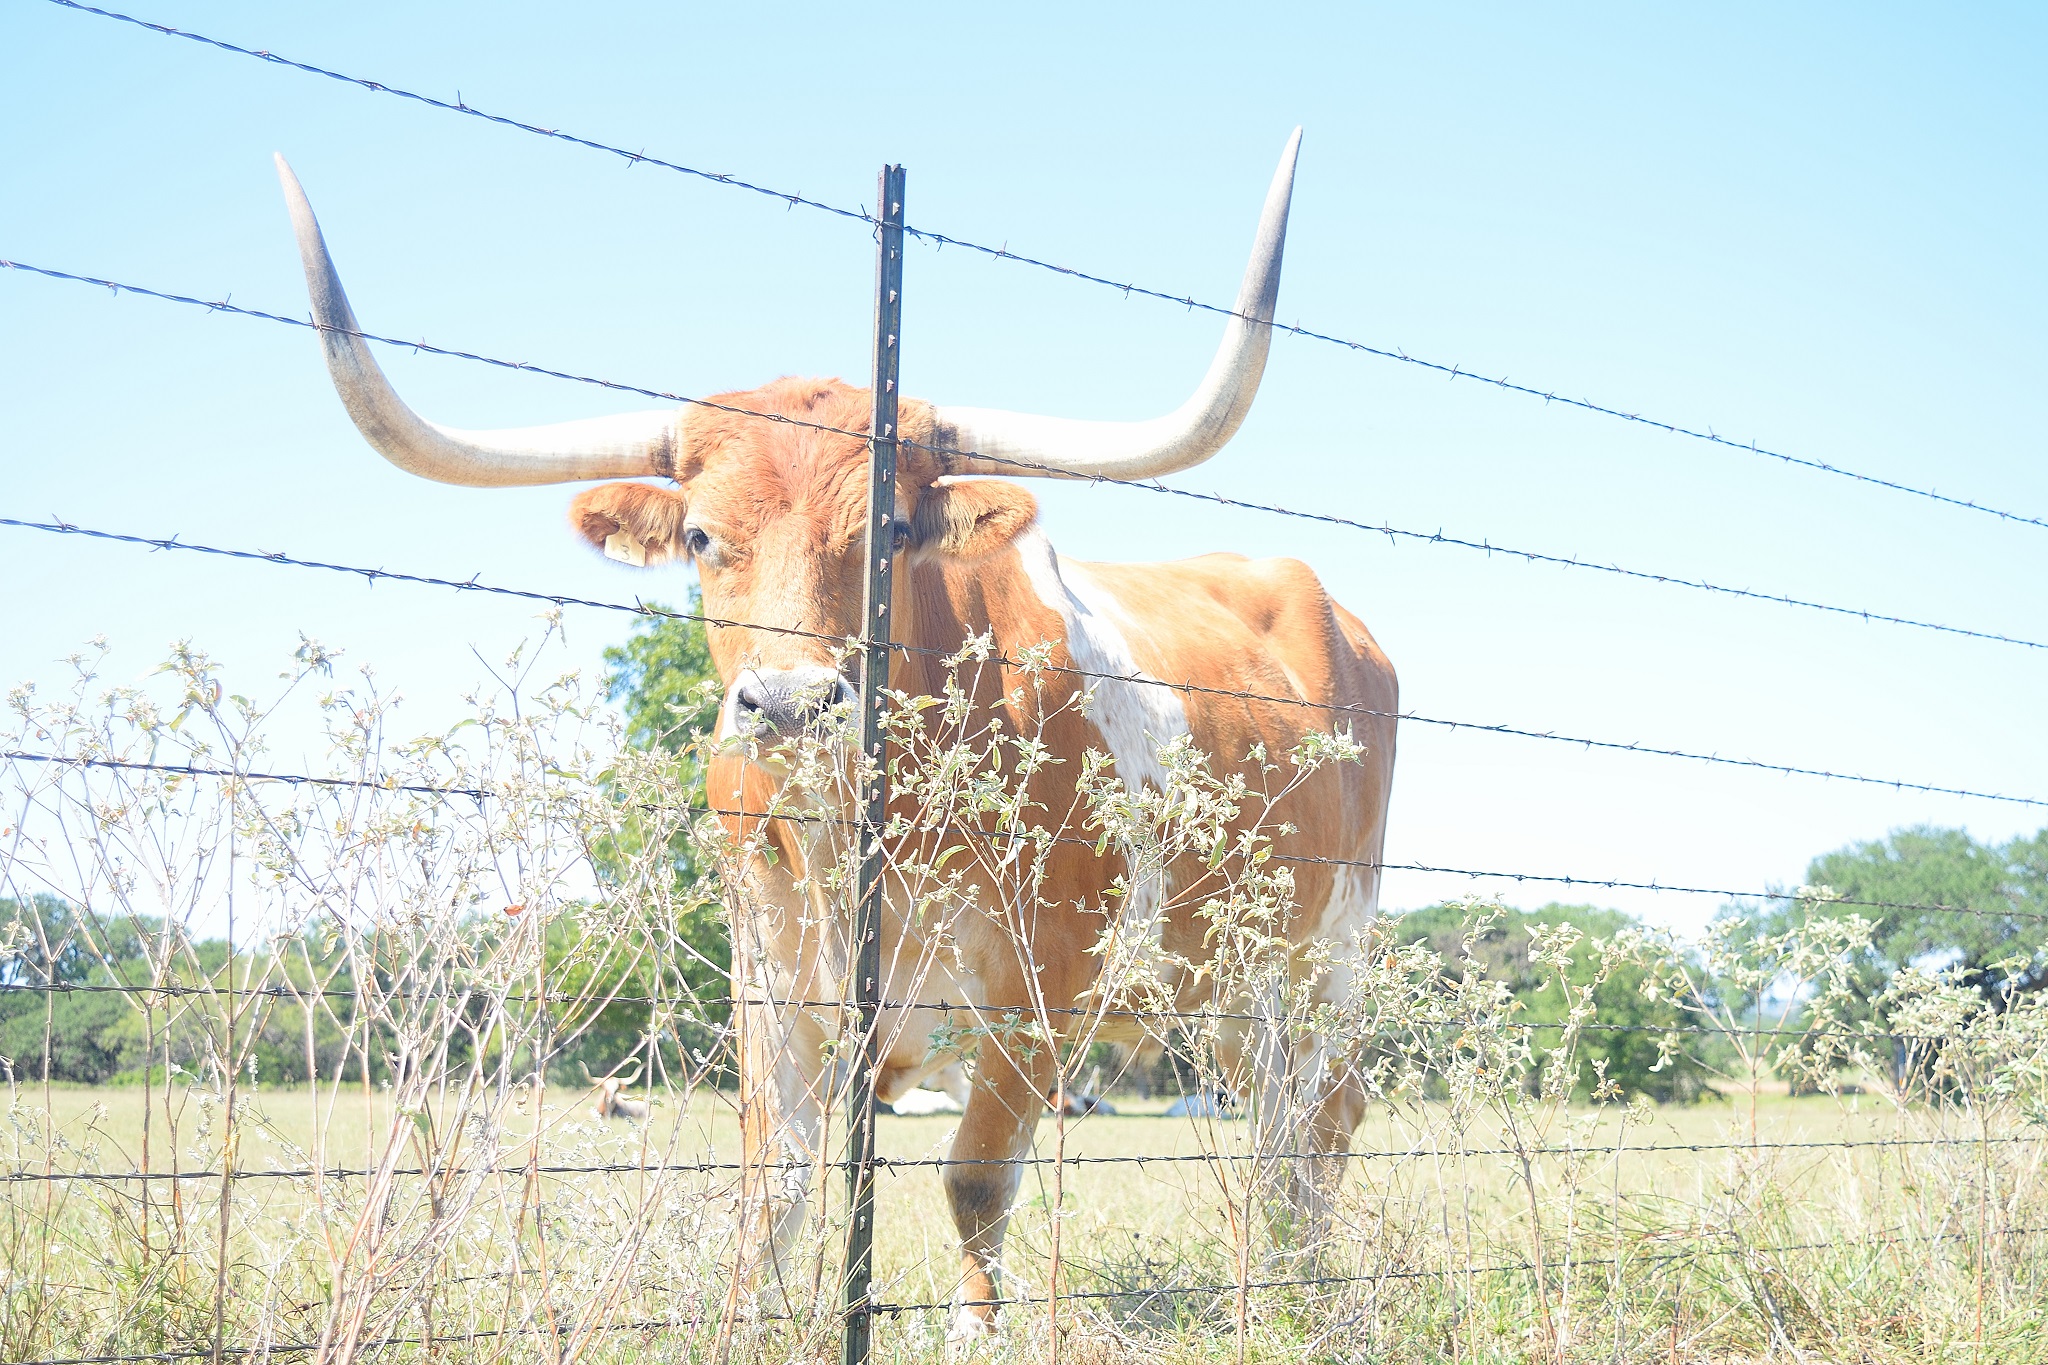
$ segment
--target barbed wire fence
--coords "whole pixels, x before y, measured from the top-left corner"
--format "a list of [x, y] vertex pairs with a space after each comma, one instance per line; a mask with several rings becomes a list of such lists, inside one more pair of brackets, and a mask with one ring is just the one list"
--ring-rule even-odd
[[[9, 1356], [42, 1365], [312, 1355], [337, 1361], [399, 1351], [434, 1359], [440, 1351], [520, 1340], [541, 1344], [557, 1360], [592, 1358], [602, 1343], [699, 1342], [710, 1331], [718, 1359], [744, 1349], [745, 1334], [783, 1328], [816, 1346], [832, 1339], [847, 1362], [868, 1361], [876, 1325], [997, 1306], [1048, 1311], [1046, 1341], [1056, 1361], [1063, 1341], [1060, 1305], [1099, 1306], [1110, 1326], [1189, 1322], [1235, 1329], [1241, 1361], [1257, 1295], [1306, 1294], [1330, 1333], [1361, 1320], [1378, 1323], [1394, 1286], [1431, 1283], [1459, 1304], [1442, 1339], [1455, 1354], [1480, 1301], [1472, 1285], [1496, 1277], [1534, 1285], [1533, 1299], [1558, 1360], [1570, 1335], [1551, 1316], [1571, 1307], [1573, 1277], [1607, 1273], [1619, 1360], [1624, 1277], [1727, 1259], [1766, 1324], [1766, 1345], [1789, 1347], [1822, 1319], [1798, 1294], [1786, 1258], [1960, 1257], [1974, 1289], [1980, 1342], [1997, 1285], [2039, 1286], [2048, 1206], [2041, 1201], [2043, 1035], [2026, 1011], [1959, 1014], [1953, 997], [1931, 992], [1901, 1011], [1907, 1027], [1811, 1012], [1812, 1023], [1767, 1022], [1763, 991], [1790, 977], [1842, 991], [1839, 960], [1853, 945], [1839, 939], [1782, 944], [1767, 967], [1750, 967], [1753, 999], [1745, 1021], [1675, 961], [1643, 979], [1667, 992], [1695, 992], [1673, 1017], [1659, 1023], [1613, 1023], [1592, 1016], [1537, 1023], [1466, 1002], [1462, 1012], [1386, 1021], [1352, 1035], [1398, 1055], [1379, 1074], [1426, 1076], [1408, 1100], [1457, 1109], [1460, 1094], [1494, 1096], [1493, 1128], [1464, 1113], [1450, 1130], [1420, 1123], [1407, 1144], [1379, 1143], [1349, 1154], [1402, 1172], [1418, 1166], [1465, 1177], [1467, 1162], [1500, 1157], [1521, 1179], [1534, 1235], [1520, 1258], [1474, 1261], [1486, 1240], [1471, 1234], [1472, 1189], [1466, 1178], [1462, 1243], [1451, 1236], [1452, 1200], [1430, 1210], [1445, 1219], [1443, 1264], [1418, 1264], [1421, 1200], [1391, 1182], [1343, 1213], [1349, 1270], [1315, 1259], [1254, 1252], [1253, 1222], [1275, 1166], [1314, 1166], [1330, 1158], [1226, 1139], [1225, 1076], [1212, 1062], [1196, 1066], [1210, 1110], [1194, 1117], [1196, 1151], [1096, 1153], [1069, 1149], [1069, 1091], [1078, 1078], [1065, 1059], [1047, 1099], [1055, 1127], [1054, 1152], [997, 1156], [896, 1156], [877, 1150], [877, 1075], [887, 1030], [917, 1011], [977, 1034], [984, 1050], [1033, 1034], [1055, 1051], [1089, 1052], [1111, 1019], [1143, 1025], [1153, 1041], [1184, 1044], [1236, 1025], [1309, 1027], [1306, 1019], [1227, 1000], [1199, 1009], [1025, 1001], [1004, 1009], [887, 994], [882, 887], [916, 861], [892, 852], [889, 776], [914, 771], [915, 756], [888, 747], [906, 739], [883, 686], [888, 659], [921, 655], [954, 669], [994, 668], [1059, 681], [1076, 696], [1100, 685], [1162, 688], [1271, 708], [1309, 708], [1336, 726], [1357, 718], [2032, 807], [2048, 798], [1399, 712], [1063, 664], [1052, 654], [987, 649], [974, 656], [890, 638], [887, 621], [905, 239], [957, 246], [1211, 314], [1236, 312], [1008, 252], [907, 223], [900, 167], [887, 169], [873, 214], [783, 192], [274, 55], [63, 0], [51, 3], [857, 221], [878, 241], [874, 414], [865, 432], [482, 354], [358, 332], [365, 340], [857, 439], [871, 450], [866, 630], [854, 640], [762, 623], [27, 519], [0, 518], [0, 527], [444, 590], [508, 596], [551, 608], [624, 613], [730, 631], [768, 631], [863, 654], [858, 778], [840, 806], [858, 818], [710, 800], [675, 800], [689, 768], [657, 767], [626, 777], [579, 731], [562, 742], [587, 761], [536, 763], [537, 734], [582, 723], [565, 702], [540, 719], [492, 712], [500, 770], [462, 781], [469, 769], [450, 747], [422, 756], [367, 738], [380, 721], [361, 722], [353, 775], [279, 771], [243, 735], [165, 762], [160, 724], [136, 728], [139, 756], [70, 712], [19, 708], [26, 742], [0, 753], [23, 798], [1, 838], [2, 892], [19, 904], [68, 889], [91, 912], [95, 891], [119, 905], [134, 905], [145, 839], [121, 845], [135, 866], [105, 852], [167, 809], [202, 811], [198, 783], [219, 793], [184, 833], [208, 891], [163, 886], [166, 906], [214, 894], [228, 907], [227, 956], [209, 961], [165, 913], [146, 981], [59, 979], [62, 954], [82, 947], [103, 977], [119, 915], [79, 929], [77, 943], [15, 941], [0, 995], [43, 1000], [39, 1081], [44, 1104], [38, 1115], [16, 1105], [0, 1183], [35, 1194], [8, 1232], [10, 1255], [29, 1224], [47, 1247], [71, 1215], [71, 1186], [141, 1188], [138, 1200], [100, 1207], [68, 1235], [138, 1218], [144, 1254], [110, 1342], [121, 1352], [49, 1355], [43, 1343], [79, 1336], [61, 1304], [11, 1305], [3, 1342]], [[706, 989], [703, 959], [640, 919], [575, 963], [583, 978], [572, 989], [551, 976], [543, 914], [507, 887], [542, 887], [555, 906], [653, 894], [662, 913], [683, 911], [638, 854], [636, 881], [570, 891], [571, 863], [586, 867], [619, 857], [605, 839], [655, 848], [688, 837], [694, 821], [739, 826], [738, 846], [758, 851], [761, 829], [821, 828], [838, 841], [846, 878], [830, 892], [854, 954], [833, 998]], [[1898, 1225], [1857, 1227], [1852, 1238], [1752, 1238], [1738, 1218], [1625, 1230], [1621, 1163], [1722, 1155], [1742, 1180], [1798, 1153], [1920, 1162], [1977, 1206], [1928, 1219], [1910, 1202]], [[1051, 1173], [1036, 1252], [1050, 1269], [1006, 1265], [1017, 1284], [985, 1299], [948, 1287], [927, 1249], [922, 1296], [901, 1264], [876, 1270], [877, 1175], [985, 1167]], [[1628, 1116], [1569, 1114], [1570, 1084], [1556, 1088], [1572, 1043], [1583, 1036], [1641, 1037], [1676, 1054], [1680, 1039], [1747, 1042], [1737, 1086], [1746, 1084], [1753, 1104], [1746, 1138], [1630, 1144]], [[826, 1124], [799, 1155], [723, 1157], [714, 1141], [692, 1156], [679, 1122], [657, 1150], [647, 1104], [665, 1091], [679, 1114], [707, 1105], [741, 1121], [751, 1101], [734, 1075], [746, 1008], [831, 1019], [843, 1077], [831, 1097], [840, 1105], [839, 1156]], [[132, 1001], [148, 1036], [142, 1091], [160, 1091], [169, 1144], [155, 1146], [146, 1107], [139, 1159], [100, 1169], [98, 1149], [61, 1133], [52, 1096], [55, 1002], [68, 995]], [[1222, 1263], [1188, 1256], [1093, 1257], [1097, 1287], [1073, 1287], [1066, 1171], [1213, 1172], [1231, 1217], [1206, 1230], [1231, 1242]], [[256, 1033], [295, 1009], [308, 1041], [307, 1085], [353, 1065], [363, 1093], [365, 1118], [384, 1103], [393, 1117], [374, 1159], [358, 1166], [321, 1161], [333, 1100], [309, 1150], [297, 1150], [253, 1117], [242, 1091]], [[250, 1183], [311, 1188], [306, 1202], [266, 1212], [265, 1235], [309, 1221], [348, 1228], [326, 1299], [302, 1305], [267, 1305], [252, 1318], [234, 1303], [236, 1189]], [[763, 1176], [841, 1173], [847, 1183], [809, 1292], [746, 1302], [748, 1219], [767, 1215]], [[2032, 649], [2048, 642], [1146, 483], [1100, 482], [1381, 535]], [[1772, 1065], [1805, 1065], [1823, 1087], [1844, 1071], [1894, 1080], [1900, 1133], [1785, 1140], [1763, 1134], [1753, 1098]], [[2008, 922], [2042, 921], [2022, 907], [1837, 898], [1806, 889], [1731, 890], [1539, 871], [1452, 868], [1271, 850], [1270, 862], [1298, 867], [1432, 872], [1505, 883], [1630, 890]], [[621, 1091], [601, 1089], [596, 1129], [548, 1116], [549, 1073], [607, 1013], [635, 1011], [643, 1081], [635, 1151], [618, 1156], [611, 1128]], [[359, 954], [348, 972], [302, 959], [306, 972], [275, 965], [286, 958], [274, 931], [259, 981], [255, 946], [235, 944], [235, 865], [268, 858], [278, 884], [308, 900], [342, 905], [294, 921], [322, 925]], [[1553, 1163], [1562, 1197], [1591, 1199], [1584, 1169], [1609, 1157], [1615, 1183], [1604, 1253], [1587, 1255], [1567, 1236], [1560, 1256], [1542, 1237], [1536, 1163]], [[1100, 855], [1106, 842], [1055, 821], [1052, 827], [990, 826], [955, 809], [928, 815], [910, 832], [944, 844], [988, 846], [993, 857], [1045, 857], [1049, 849], [1083, 847]], [[2043, 521], [1495, 378], [1483, 383], [2038, 527]], [[379, 830], [392, 847], [429, 851], [423, 884], [443, 897], [441, 918], [421, 912], [383, 861], [344, 887], [340, 874]], [[297, 317], [3, 259], [0, 267], [264, 322], [315, 328]], [[474, 960], [406, 933], [421, 925], [447, 928], [448, 910], [492, 899], [503, 902], [501, 931], [464, 941]], [[445, 1275], [471, 1216], [512, 1250], [509, 1268], [475, 1275]], [[1532, 1097], [1475, 1076], [1502, 1059], [1549, 1053], [1561, 1060]], [[233, 706], [203, 694], [213, 675], [203, 663], [187, 661], [188, 695], [181, 715], [231, 716]], [[1275, 331], [1474, 378], [1457, 368], [1294, 326]], [[427, 811], [465, 802], [474, 839], [458, 853]], [[181, 1132], [170, 1098], [178, 1077], [215, 1106]], [[1388, 957], [1382, 987], [1408, 981], [1420, 970], [1389, 938], [1374, 941]], [[321, 862], [286, 847], [326, 817], [334, 836]], [[1562, 1142], [1518, 1128], [1547, 1096]], [[243, 1164], [267, 1128], [286, 1162], [269, 1170]], [[148, 1255], [153, 1220], [176, 1225], [177, 1256]], [[487, 1300], [478, 1288], [539, 1280], [538, 1298]], [[418, 921], [404, 929], [359, 916], [361, 905], [401, 909]], [[327, 1062], [313, 1058], [323, 1020], [348, 1040]], [[575, 1194], [578, 1181], [637, 1180], [632, 1193]], [[73, 777], [135, 784], [68, 795], [59, 791]], [[182, 1195], [196, 1184], [218, 1192], [210, 1214]], [[229, 1337], [235, 1322], [257, 1321], [260, 1340]], [[213, 1143], [208, 1165], [181, 1169], [184, 1157]], [[1176, 1274], [1223, 1265], [1227, 1277], [1175, 1279]], [[211, 1266], [188, 1228], [211, 1234]], [[543, 1159], [552, 1141], [581, 1159]], [[1685, 1311], [1671, 1307], [1674, 1353]], [[266, 805], [260, 793], [279, 789], [283, 805]]]

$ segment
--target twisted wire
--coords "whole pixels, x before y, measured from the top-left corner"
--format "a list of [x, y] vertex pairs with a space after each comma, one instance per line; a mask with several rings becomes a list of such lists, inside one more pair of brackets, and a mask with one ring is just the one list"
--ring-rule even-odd
[[[719, 1315], [701, 1313], [695, 1316], [632, 1320], [563, 1328], [556, 1325], [471, 1329], [421, 1336], [384, 1336], [356, 1344], [357, 1354], [383, 1351], [400, 1347], [441, 1347], [454, 1344], [535, 1337], [556, 1338], [622, 1332], [650, 1333], [678, 1327], [701, 1327]], [[267, 1342], [259, 1346], [230, 1345], [137, 1353], [44, 1358], [24, 1361], [19, 1365], [131, 1365], [135, 1362], [170, 1362], [226, 1356], [255, 1356], [300, 1355], [322, 1351], [322, 1343]], [[794, 1313], [756, 1309], [749, 1312], [748, 1321], [794, 1321]], [[503, 1278], [495, 1276], [479, 1276], [466, 1279]], [[456, 1279], [443, 1279], [439, 1283], [454, 1283]]]
[[[364, 992], [357, 989], [287, 985], [190, 985], [16, 980], [0, 983], [0, 996], [13, 993], [146, 995], [158, 1000], [226, 996], [299, 1003], [311, 999], [357, 999], [368, 993], [381, 1000], [443, 1000], [510, 1005], [654, 1006], [679, 1004], [675, 998], [625, 994], [499, 994], [479, 988], [415, 992], [401, 988]], [[981, 1005], [970, 1002], [882, 999], [874, 1007], [885, 1012], [927, 1011], [988, 1016], [1007, 1022], [1047, 1017], [1192, 1023], [1248, 1022], [1270, 1026], [1305, 1022], [1261, 1013], [1218, 1009], [1116, 1008], [1105, 1006]], [[1486, 1027], [1511, 1032], [1565, 1031], [1761, 1038], [1847, 1038], [1865, 1042], [1946, 1043], [1953, 1035], [1897, 1032], [1873, 1027], [1848, 1029], [1805, 1027], [1727, 1027], [1716, 1024], [1621, 1024], [1590, 1020], [1573, 1023], [1491, 1020]], [[783, 1009], [844, 1011], [856, 1006], [847, 1000], [762, 996], [689, 997], [689, 1003], [702, 1009], [762, 1006]], [[1448, 1022], [1430, 1026], [1441, 1032], [1472, 1033], [1471, 1024]]]
[[[1058, 1301], [1147, 1300], [1173, 1295], [1229, 1294], [1457, 1277], [1534, 1273], [1534, 1263], [1519, 1261], [1483, 1267], [1454, 1267], [1435, 1270], [1391, 1270], [1371, 1275], [1322, 1276], [1143, 1289], [1061, 1292]], [[1543, 1262], [1544, 1269], [1599, 1269], [1733, 1256], [1773, 1256], [1832, 1250], [1843, 1244], [1829, 1241], [1749, 1246], [1736, 1241], [1732, 1245], [1602, 1258], [1571, 1258]], [[319, 1343], [267, 1343], [255, 1347], [230, 1345], [163, 1351], [26, 1359], [20, 1365], [136, 1365], [140, 1362], [172, 1362], [221, 1356], [298, 1355], [319, 1351]], [[361, 1344], [361, 1351], [565, 1334], [551, 1326], [532, 1325], [523, 1327], [467, 1330], [427, 1336], [378, 1338]], [[859, 1310], [872, 1316], [950, 1310], [962, 1307], [1044, 1304], [1050, 1296], [1014, 1296], [994, 1299], [915, 1303], [869, 1303]], [[702, 1313], [687, 1317], [637, 1320], [572, 1329], [569, 1336], [590, 1332], [654, 1332], [676, 1327], [701, 1327], [709, 1318]], [[1866, 1246], [1892, 1246], [1918, 1241], [1967, 1240], [1956, 1234], [1919, 1234], [1899, 1231], [1873, 1234], [1862, 1240]], [[2007, 1240], [2048, 1233], [2048, 1226], [2009, 1228], [1989, 1234]], [[753, 1314], [771, 1320], [791, 1321], [789, 1312]]]
[[62, 8], [135, 26], [163, 36], [180, 38], [223, 51], [412, 102], [441, 111], [463, 115], [528, 134], [619, 157], [630, 166], [645, 165], [784, 201], [792, 208], [801, 206], [870, 224], [873, 217], [863, 209], [844, 208], [798, 194], [768, 188], [729, 174], [704, 170], [557, 129], [548, 128], [476, 108], [458, 99], [453, 102], [285, 57], [267, 50], [255, 49], [71, 0], [50, 0]]

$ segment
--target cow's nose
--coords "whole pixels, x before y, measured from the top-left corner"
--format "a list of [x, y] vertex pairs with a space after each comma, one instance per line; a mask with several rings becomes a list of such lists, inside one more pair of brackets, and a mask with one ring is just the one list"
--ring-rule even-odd
[[780, 670], [748, 669], [735, 680], [732, 691], [732, 723], [738, 734], [791, 736], [817, 729], [833, 707], [855, 699], [851, 685], [833, 669], [815, 666]]

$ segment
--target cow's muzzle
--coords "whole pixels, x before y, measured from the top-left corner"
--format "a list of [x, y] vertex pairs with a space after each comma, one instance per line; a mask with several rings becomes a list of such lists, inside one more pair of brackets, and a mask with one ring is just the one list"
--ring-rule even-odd
[[828, 734], [840, 720], [848, 716], [858, 697], [852, 685], [834, 669], [818, 666], [785, 669], [747, 669], [738, 676], [727, 693], [727, 732], [738, 737], [779, 738]]

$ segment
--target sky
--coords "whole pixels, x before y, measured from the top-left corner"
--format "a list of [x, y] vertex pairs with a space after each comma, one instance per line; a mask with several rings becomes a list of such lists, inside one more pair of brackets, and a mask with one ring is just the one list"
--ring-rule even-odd
[[[870, 203], [879, 166], [904, 163], [911, 224], [1183, 296], [1232, 299], [1273, 162], [1292, 127], [1305, 127], [1279, 307], [1281, 321], [2048, 520], [2045, 215], [2048, 15], [2026, 6], [1265, 6], [809, 6], [132, 3], [136, 16], [853, 208]], [[270, 157], [284, 152], [307, 188], [365, 329], [662, 390], [703, 395], [794, 374], [866, 376], [874, 245], [861, 224], [32, 0], [4, 0], [0, 24], [0, 257], [302, 317], [305, 292]], [[1036, 485], [1044, 526], [1071, 558], [1144, 561], [1222, 550], [1303, 558], [1371, 629], [1400, 672], [1403, 707], [1426, 716], [2048, 799], [2048, 653], [1122, 489]], [[1279, 336], [1253, 413], [1231, 446], [1174, 486], [2048, 642], [2048, 532], [1317, 341]], [[641, 573], [596, 557], [566, 531], [567, 488], [469, 491], [410, 478], [361, 443], [303, 331], [0, 270], [0, 514], [610, 600], [683, 598], [687, 572]], [[1797, 885], [1811, 856], [1921, 822], [2000, 839], [2048, 825], [2042, 807], [1929, 795], [1409, 723], [1401, 733], [1386, 858], [1396, 863], [1743, 889]], [[110, 680], [143, 677], [176, 639], [194, 640], [258, 689], [310, 634], [400, 689], [418, 730], [446, 725], [489, 661], [538, 631], [533, 604], [0, 529], [0, 681], [55, 685], [80, 641], [108, 636]], [[905, 261], [904, 387], [931, 400], [1109, 419], [1155, 416], [1194, 387], [1221, 332], [1218, 318], [967, 251], [914, 245]], [[648, 407], [646, 400], [445, 358], [384, 352], [386, 371], [418, 410], [452, 426], [508, 426]], [[1382, 902], [1398, 908], [1478, 889], [1530, 906], [1567, 892], [1532, 883], [1393, 871]], [[1691, 931], [1719, 899], [1606, 889], [1583, 896]], [[572, 608], [565, 661], [595, 673], [632, 618]]]

